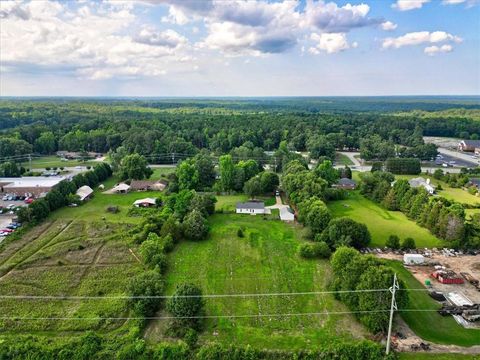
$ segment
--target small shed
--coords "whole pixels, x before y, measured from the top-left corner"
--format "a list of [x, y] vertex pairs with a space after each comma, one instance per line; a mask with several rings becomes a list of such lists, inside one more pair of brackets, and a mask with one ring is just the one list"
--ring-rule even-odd
[[130, 185], [123, 183], [121, 183], [117, 185], [112, 189], [113, 192], [118, 193], [128, 193], [130, 189]]
[[419, 254], [404, 254], [404, 264], [407, 265], [416, 265], [423, 264], [425, 261], [425, 259], [423, 255]]
[[282, 207], [284, 208], [280, 208], [279, 213], [280, 211], [280, 219], [283, 221], [294, 221], [294, 214], [293, 210], [289, 207]]
[[143, 198], [145, 199], [140, 199], [135, 201], [134, 204], [134, 206], [139, 207], [152, 207], [156, 205], [156, 199], [154, 198]]
[[248, 202], [241, 202], [236, 204], [236, 213], [239, 214], [249, 214], [253, 215], [260, 214], [266, 214], [264, 202], [260, 201], [250, 201]]
[[356, 187], [356, 183], [354, 180], [347, 178], [342, 178], [337, 181], [337, 183], [333, 185], [335, 186], [333, 187], [338, 188], [349, 190], [354, 190]]
[[77, 189], [76, 194], [77, 195], [79, 196], [81, 202], [89, 199], [93, 193], [93, 189], [88, 186], [89, 185], [85, 185]]

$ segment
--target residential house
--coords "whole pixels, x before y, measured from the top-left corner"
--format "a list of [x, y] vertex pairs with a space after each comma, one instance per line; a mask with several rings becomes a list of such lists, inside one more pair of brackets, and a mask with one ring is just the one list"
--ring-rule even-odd
[[264, 214], [266, 213], [265, 206], [264, 202], [260, 201], [249, 201], [247, 202], [240, 202], [236, 204], [236, 213], [239, 214], [249, 214], [253, 215], [260, 214]]
[[354, 180], [347, 178], [342, 178], [338, 180], [336, 184], [333, 185], [333, 187], [348, 190], [353, 190], [355, 189], [357, 184], [356, 183]]
[[413, 178], [408, 181], [411, 187], [413, 188], [417, 188], [422, 187], [432, 196], [435, 192], [435, 187], [434, 185], [430, 183], [430, 179], [425, 179], [421, 177], [417, 177], [419, 178]]
[[154, 198], [143, 198], [145, 199], [140, 199], [135, 201], [133, 205], [137, 207], [152, 207], [156, 206], [156, 199]]
[[88, 186], [89, 185], [85, 185], [77, 189], [76, 194], [77, 195], [79, 196], [80, 200], [80, 201], [84, 201], [90, 199], [92, 194], [93, 194], [93, 189]]
[[112, 190], [112, 192], [117, 193], [123, 193], [121, 194], [128, 193], [130, 190], [130, 185], [123, 183], [119, 183], [121, 184], [117, 184]]
[[470, 152], [475, 152], [476, 150], [476, 148], [480, 148], [480, 140], [461, 140], [458, 145], [458, 149], [459, 151]]

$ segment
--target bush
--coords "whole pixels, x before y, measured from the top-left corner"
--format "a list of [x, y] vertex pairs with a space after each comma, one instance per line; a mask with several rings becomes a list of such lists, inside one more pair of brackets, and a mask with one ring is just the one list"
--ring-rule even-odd
[[200, 288], [193, 284], [185, 283], [178, 286], [174, 294], [167, 302], [167, 309], [176, 319], [177, 324], [179, 324], [183, 327], [189, 327], [193, 329], [200, 329], [200, 320], [197, 316], [203, 315], [204, 302], [202, 298], [202, 292]]
[[240, 227], [237, 231], [237, 235], [239, 238], [243, 238], [244, 237], [244, 233], [242, 229]]
[[386, 242], [386, 247], [393, 249], [399, 249], [400, 247], [400, 240], [398, 236], [396, 235], [390, 235]]
[[112, 206], [108, 206], [106, 210], [107, 212], [115, 214], [119, 212], [120, 211], [118, 206], [116, 206], [110, 205]]
[[331, 254], [331, 251], [328, 245], [324, 242], [320, 242], [316, 243], [305, 243], [299, 246], [299, 253], [301, 257], [308, 258], [329, 258]]
[[416, 247], [415, 241], [413, 238], [409, 237], [404, 239], [401, 245], [401, 248], [404, 250], [415, 249]]

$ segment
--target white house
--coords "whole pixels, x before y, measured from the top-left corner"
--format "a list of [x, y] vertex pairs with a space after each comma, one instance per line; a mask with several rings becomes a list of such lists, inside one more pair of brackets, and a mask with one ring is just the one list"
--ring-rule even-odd
[[416, 265], [423, 264], [425, 260], [424, 256], [419, 254], [404, 254], [404, 264], [407, 265]]
[[130, 185], [123, 183], [121, 183], [117, 185], [112, 189], [112, 192], [119, 193], [128, 193], [130, 189]]
[[430, 179], [425, 179], [421, 177], [417, 177], [419, 178], [413, 178], [408, 181], [411, 187], [414, 188], [423, 187], [430, 195], [434, 194], [435, 190], [435, 186], [434, 185], [430, 183]]
[[134, 206], [139, 207], [148, 207], [155, 206], [156, 204], [156, 199], [154, 198], [143, 198], [145, 199], [140, 199], [135, 201], [134, 204]]
[[266, 212], [264, 202], [258, 201], [248, 201], [250, 202], [237, 203], [236, 206], [236, 213], [239, 214], [249, 214], [253, 215], [260, 214], [265, 214]]
[[280, 217], [281, 220], [284, 221], [294, 221], [294, 214], [293, 210], [289, 207], [283, 207], [279, 209]]
[[85, 185], [77, 189], [76, 194], [77, 195], [79, 196], [80, 200], [80, 201], [84, 201], [90, 198], [90, 197], [93, 193], [93, 189], [88, 186], [89, 185]]

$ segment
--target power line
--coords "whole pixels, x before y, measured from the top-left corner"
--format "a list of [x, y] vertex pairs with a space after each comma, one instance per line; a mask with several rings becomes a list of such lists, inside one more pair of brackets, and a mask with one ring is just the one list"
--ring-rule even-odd
[[[0, 320], [60, 320], [82, 320], [86, 321], [101, 320], [158, 320], [181, 319], [210, 319], [233, 318], [253, 318], [276, 317], [316, 316], [327, 315], [365, 314], [390, 312], [389, 308], [382, 310], [344, 311], [307, 312], [309, 313], [281, 313], [259, 314], [229, 315], [210, 315], [188, 316], [181, 317], [171, 316], [135, 317], [86, 317], [82, 318], [78, 317], [11, 317], [13, 316], [5, 317], [0, 317]], [[437, 310], [429, 309], [401, 309], [397, 312], [437, 312]]]
[[114, 299], [159, 299], [182, 298], [233, 298], [240, 297], [238, 298], [251, 297], [267, 297], [290, 296], [313, 295], [344, 293], [378, 292], [386, 292], [390, 289], [360, 289], [358, 290], [347, 290], [325, 291], [301, 292], [258, 293], [245, 293], [223, 294], [190, 295], [154, 295], [150, 296], [146, 295], [134, 296], [121, 295], [117, 296], [62, 296], [36, 295], [0, 295], [0, 299], [12, 299], [35, 300], [39, 299], [50, 300], [80, 300], [84, 299], [91, 300]]

